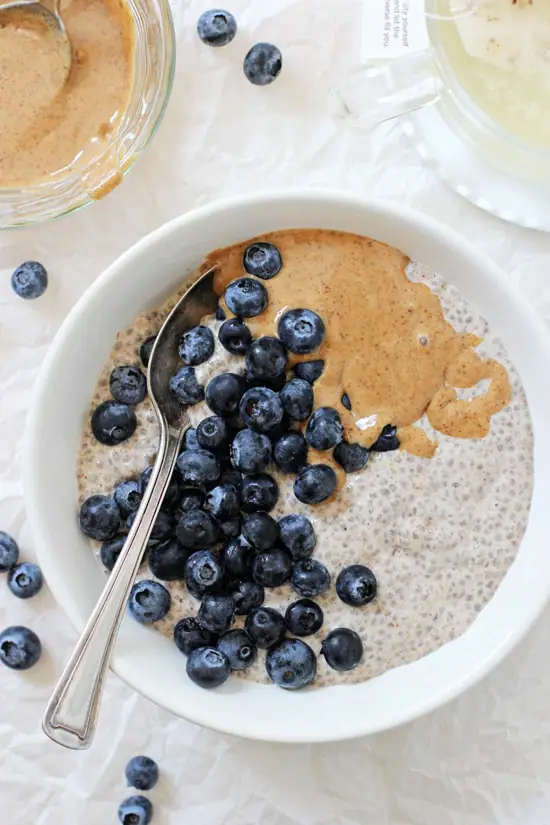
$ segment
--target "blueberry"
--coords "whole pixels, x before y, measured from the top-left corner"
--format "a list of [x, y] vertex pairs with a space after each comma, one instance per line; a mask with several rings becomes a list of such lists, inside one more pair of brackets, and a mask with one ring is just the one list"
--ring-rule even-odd
[[219, 480], [219, 484], [232, 484], [240, 494], [242, 487], [243, 475], [229, 463], [226, 467], [222, 465], [222, 469]]
[[151, 355], [154, 345], [156, 341], [157, 335], [153, 335], [146, 339], [140, 346], [139, 352], [140, 358], [144, 367], [148, 368], [149, 363]]
[[229, 541], [224, 547], [221, 552], [221, 559], [227, 573], [236, 578], [243, 578], [248, 577], [251, 573], [254, 552], [250, 543], [241, 535]]
[[321, 451], [327, 450], [339, 443], [343, 437], [343, 429], [339, 413], [335, 409], [328, 407], [319, 407], [312, 415], [308, 422], [305, 433], [306, 440], [312, 448]]
[[185, 582], [191, 594], [199, 598], [208, 591], [212, 591], [220, 586], [224, 577], [224, 569], [223, 564], [218, 555], [208, 550], [201, 550], [192, 554], [187, 561], [185, 568]]
[[291, 690], [301, 689], [314, 681], [317, 669], [317, 661], [313, 650], [304, 642], [299, 639], [285, 639], [268, 651], [266, 658], [266, 668], [269, 678], [280, 687]]
[[287, 382], [281, 391], [280, 396], [280, 400], [285, 411], [292, 419], [303, 421], [310, 416], [313, 409], [314, 398], [313, 391], [311, 384], [304, 379], [296, 378]]
[[346, 604], [353, 606], [362, 606], [369, 603], [376, 597], [377, 591], [377, 581], [373, 572], [367, 567], [360, 564], [354, 564], [342, 569], [338, 575], [335, 586], [338, 597]]
[[43, 295], [47, 288], [48, 284], [48, 275], [46, 270], [43, 265], [35, 261], [26, 261], [18, 267], [13, 273], [11, 277], [11, 284], [14, 291], [19, 297], [26, 299], [36, 299]]
[[224, 484], [215, 487], [207, 493], [205, 504], [205, 509], [211, 513], [211, 515], [217, 519], [225, 520], [238, 514], [240, 507], [240, 497], [236, 488], [230, 484]]
[[203, 12], [199, 18], [197, 25], [198, 34], [202, 42], [213, 47], [221, 47], [226, 45], [232, 41], [235, 36], [237, 29], [237, 24], [235, 18], [230, 12], [220, 9], [213, 9]]
[[212, 547], [218, 539], [219, 535], [219, 528], [215, 519], [208, 513], [202, 509], [194, 508], [182, 516], [176, 527], [176, 535], [179, 542], [185, 547], [194, 551], [199, 549]]
[[204, 503], [204, 495], [201, 491], [189, 489], [184, 491], [175, 508], [173, 513], [175, 521], [178, 522], [188, 512], [193, 509], [202, 508]]
[[176, 539], [172, 538], [152, 548], [149, 554], [149, 568], [155, 577], [164, 581], [172, 581], [184, 579], [186, 562], [190, 555], [190, 551], [182, 546]]
[[[176, 507], [180, 499], [180, 492], [177, 477], [173, 474], [166, 489], [161, 506], [164, 510], [170, 510]], [[139, 486], [142, 497], [150, 481], [154, 466], [150, 465], [142, 472], [139, 478]]]
[[153, 813], [153, 808], [152, 803], [145, 797], [140, 795], [136, 795], [128, 798], [121, 803], [118, 810], [118, 817], [122, 825], [148, 825], [151, 821]]
[[210, 328], [202, 325], [197, 325], [183, 334], [180, 340], [178, 351], [179, 356], [187, 366], [197, 366], [207, 361], [213, 355], [215, 346], [214, 336]]
[[268, 434], [274, 431], [281, 423], [284, 411], [283, 406], [277, 394], [270, 389], [261, 386], [248, 389], [241, 398], [239, 410], [240, 417], [246, 426], [258, 432]]
[[84, 501], [80, 509], [79, 522], [81, 531], [86, 535], [99, 541], [103, 541], [107, 539], [113, 538], [118, 531], [120, 523], [120, 512], [114, 499], [103, 495], [93, 495]]
[[175, 626], [173, 633], [174, 641], [179, 650], [187, 656], [195, 649], [203, 647], [212, 647], [216, 645], [217, 641], [217, 635], [208, 630], [194, 617], [189, 617], [181, 619]]
[[[163, 542], [173, 534], [175, 522], [172, 516], [166, 512], [161, 510], [157, 515], [149, 538], [148, 547], [156, 546], [159, 542]], [[132, 513], [125, 521], [129, 531], [135, 519], [136, 513]]]
[[195, 405], [203, 401], [205, 396], [203, 387], [198, 380], [194, 367], [188, 366], [180, 369], [169, 379], [169, 388], [181, 405]]
[[197, 440], [200, 447], [215, 452], [223, 451], [229, 446], [231, 439], [231, 430], [225, 419], [219, 416], [213, 415], [202, 420], [198, 425], [196, 431]]
[[19, 549], [17, 544], [11, 536], [3, 531], [0, 531], [0, 572], [5, 572], [11, 568], [17, 563], [19, 556]]
[[236, 469], [245, 474], [255, 474], [263, 472], [268, 466], [271, 460], [271, 443], [269, 439], [266, 435], [257, 433], [249, 429], [244, 429], [237, 433], [232, 443], [230, 452], [232, 464]]
[[241, 580], [232, 584], [229, 591], [233, 598], [235, 603], [235, 613], [238, 615], [246, 615], [253, 609], [262, 605], [265, 597], [265, 592], [263, 587], [257, 583], [245, 580]]
[[370, 454], [369, 450], [359, 444], [342, 441], [335, 447], [333, 455], [337, 463], [343, 468], [346, 473], [350, 473], [359, 471], [367, 464]]
[[294, 635], [302, 637], [314, 634], [321, 628], [324, 620], [324, 615], [320, 605], [309, 599], [305, 598], [297, 601], [289, 605], [285, 613], [285, 624], [288, 631]]
[[292, 568], [291, 583], [294, 590], [301, 595], [308, 597], [317, 596], [327, 591], [330, 585], [330, 575], [326, 567], [319, 561], [309, 558], [305, 558], [294, 563]]
[[215, 313], [215, 319], [218, 321], [225, 321], [227, 316], [225, 311], [218, 302]]
[[110, 376], [110, 390], [112, 395], [115, 400], [121, 403], [131, 405], [136, 405], [143, 401], [147, 394], [147, 381], [140, 369], [130, 366], [120, 366], [113, 369]]
[[305, 516], [297, 514], [291, 514], [282, 518], [279, 522], [280, 534], [281, 540], [286, 549], [290, 552], [293, 560], [296, 561], [310, 557], [316, 545], [316, 535], [312, 524]]
[[43, 585], [43, 577], [40, 568], [35, 564], [26, 562], [18, 564], [9, 570], [7, 580], [8, 586], [14, 596], [23, 599], [27, 599], [32, 597], [38, 593]]
[[192, 427], [188, 427], [185, 432], [183, 439], [183, 448], [187, 450], [193, 450], [200, 449], [200, 446], [198, 442], [196, 428]]
[[273, 458], [279, 469], [286, 473], [296, 473], [307, 464], [308, 448], [305, 438], [301, 433], [292, 431], [281, 436], [275, 443], [273, 449]]
[[217, 481], [220, 474], [220, 466], [217, 457], [211, 452], [202, 449], [183, 451], [177, 459], [176, 466], [184, 485], [192, 487], [202, 488]]
[[280, 378], [285, 375], [288, 363], [288, 356], [285, 348], [277, 338], [269, 336], [263, 336], [251, 343], [247, 350], [245, 357], [247, 379], [265, 381]]
[[304, 354], [311, 353], [321, 345], [325, 336], [325, 327], [321, 317], [309, 309], [290, 309], [282, 315], [278, 322], [278, 336], [285, 346], [292, 352], [298, 354]]
[[282, 68], [282, 56], [280, 50], [272, 44], [262, 42], [253, 46], [244, 58], [243, 68], [245, 75], [250, 82], [255, 85], [262, 86], [268, 85], [274, 81], [279, 74]]
[[312, 384], [322, 375], [324, 368], [324, 360], [314, 360], [307, 362], [300, 362], [294, 366], [294, 371], [297, 378], [300, 378], [305, 380]]
[[143, 580], [135, 583], [132, 588], [130, 593], [128, 606], [131, 614], [135, 619], [141, 623], [146, 624], [158, 621], [164, 618], [167, 614], [170, 608], [171, 600], [170, 594], [166, 588], [158, 582], [151, 580]]
[[309, 465], [300, 470], [295, 480], [293, 489], [297, 499], [303, 503], [312, 505], [320, 503], [324, 501], [334, 494], [337, 486], [337, 478], [333, 469], [327, 465], [321, 464]]
[[284, 619], [280, 612], [272, 608], [263, 606], [250, 610], [245, 622], [245, 631], [257, 647], [265, 649], [280, 641], [284, 635], [285, 629]]
[[231, 671], [231, 667], [227, 656], [213, 647], [202, 647], [191, 651], [187, 660], [186, 670], [189, 677], [194, 683], [203, 688], [214, 688], [220, 686], [229, 678]]
[[385, 452], [397, 450], [400, 446], [400, 441], [396, 434], [396, 427], [387, 424], [383, 429], [377, 441], [372, 445], [371, 450], [378, 452]]
[[214, 377], [208, 384], [206, 390], [206, 401], [211, 410], [217, 415], [224, 417], [230, 417], [237, 414], [242, 396], [246, 390], [246, 382], [243, 377], [232, 373], [223, 373]]
[[220, 522], [221, 539], [231, 539], [237, 537], [241, 531], [241, 519], [239, 515], [237, 515]]
[[261, 551], [274, 547], [279, 537], [279, 527], [277, 522], [270, 516], [266, 513], [258, 512], [248, 514], [243, 518], [242, 525], [242, 533], [252, 546]]
[[321, 652], [330, 667], [338, 671], [349, 671], [357, 667], [363, 656], [363, 645], [359, 635], [355, 632], [347, 628], [336, 628], [329, 633], [322, 643]]
[[266, 474], [257, 474], [244, 477], [241, 492], [241, 509], [248, 513], [262, 511], [269, 512], [276, 505], [279, 495], [279, 487], [273, 478]]
[[257, 657], [257, 649], [244, 630], [236, 629], [228, 632], [221, 637], [216, 648], [227, 656], [232, 670], [243, 670], [247, 669], [253, 664]]
[[252, 573], [253, 580], [257, 583], [265, 587], [279, 587], [289, 579], [292, 567], [291, 559], [289, 555], [285, 550], [277, 548], [258, 553], [255, 557], [253, 562]]
[[103, 542], [100, 551], [100, 558], [103, 565], [108, 571], [112, 571], [123, 547], [127, 537], [126, 534], [117, 534], [116, 536]]
[[147, 791], [152, 789], [157, 784], [159, 776], [159, 771], [157, 763], [152, 759], [146, 756], [140, 755], [131, 759], [126, 766], [125, 771], [125, 775], [128, 786], [143, 791]]
[[99, 404], [92, 414], [91, 419], [91, 427], [94, 437], [101, 443], [108, 446], [113, 446], [121, 443], [133, 435], [137, 426], [137, 420], [134, 412], [129, 405], [109, 400]]
[[235, 606], [233, 598], [229, 595], [208, 593], [203, 598], [198, 613], [198, 619], [201, 624], [209, 630], [219, 634], [227, 632], [233, 623], [235, 614]]
[[240, 355], [244, 355], [252, 340], [252, 336], [247, 326], [240, 320], [235, 317], [224, 322], [220, 328], [218, 335], [220, 342], [225, 349], [233, 354]]
[[16, 670], [25, 670], [30, 668], [35, 665], [41, 656], [42, 648], [41, 643], [37, 635], [31, 630], [22, 626], [12, 626], [3, 630], [0, 634], [0, 661], [9, 668]]
[[264, 312], [268, 304], [268, 294], [264, 285], [250, 278], [243, 277], [232, 282], [227, 288], [225, 292], [225, 301], [231, 312], [239, 318], [247, 318], [257, 316]]
[[243, 264], [245, 271], [249, 274], [265, 280], [269, 280], [278, 274], [282, 267], [282, 260], [280, 252], [273, 244], [265, 242], [257, 242], [248, 246], [245, 250], [243, 258]]
[[347, 393], [344, 392], [341, 397], [341, 402], [344, 407], [349, 411], [351, 411], [352, 410], [352, 406], [351, 401]]
[[137, 511], [140, 505], [142, 497], [142, 491], [140, 483], [135, 480], [128, 480], [120, 483], [114, 490], [113, 497], [118, 507], [123, 518], [125, 518], [133, 512]]

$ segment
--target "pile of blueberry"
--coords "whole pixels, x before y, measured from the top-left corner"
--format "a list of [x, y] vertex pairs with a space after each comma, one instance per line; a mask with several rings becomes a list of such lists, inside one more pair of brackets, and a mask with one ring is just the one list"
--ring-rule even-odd
[[[149, 757], [141, 755], [132, 758], [125, 767], [125, 775], [128, 787], [133, 787], [140, 791], [148, 791], [154, 788], [159, 778], [159, 771], [157, 763]], [[148, 798], [140, 794], [130, 796], [121, 803], [118, 810], [118, 817], [122, 825], [149, 825], [153, 815], [153, 805]]]
[[[0, 573], [7, 573], [7, 583], [12, 594], [21, 599], [33, 598], [41, 589], [44, 582], [40, 568], [36, 565], [28, 562], [19, 563], [19, 548], [13, 537], [0, 530]], [[40, 657], [42, 650], [41, 643], [37, 635], [31, 630], [23, 626], [12, 626], [7, 628], [0, 633], [0, 661], [9, 668], [16, 670], [27, 670], [36, 664]]]

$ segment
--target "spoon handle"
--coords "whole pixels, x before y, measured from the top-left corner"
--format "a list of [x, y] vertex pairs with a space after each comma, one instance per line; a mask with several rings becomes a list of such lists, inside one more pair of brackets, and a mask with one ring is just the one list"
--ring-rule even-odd
[[112, 650], [126, 606], [129, 593], [133, 584], [179, 452], [183, 430], [163, 426], [159, 451], [151, 477], [135, 520], [119, 557], [97, 604], [59, 681], [48, 704], [43, 720], [43, 731], [54, 741], [71, 749], [85, 749], [91, 745], [95, 731], [102, 693]]

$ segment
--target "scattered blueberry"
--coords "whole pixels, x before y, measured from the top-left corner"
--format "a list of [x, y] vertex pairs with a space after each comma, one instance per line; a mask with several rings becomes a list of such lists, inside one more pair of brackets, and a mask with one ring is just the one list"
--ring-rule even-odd
[[285, 348], [277, 338], [269, 336], [263, 336], [251, 343], [247, 350], [245, 357], [246, 371], [248, 380], [259, 380], [263, 381], [275, 379], [285, 376], [288, 360], [288, 356]]
[[246, 382], [243, 377], [232, 373], [223, 373], [214, 377], [208, 384], [206, 390], [206, 401], [211, 410], [217, 415], [224, 417], [229, 417], [237, 414], [241, 398], [246, 390]]
[[127, 537], [126, 534], [118, 534], [112, 538], [105, 540], [102, 544], [100, 551], [100, 558], [103, 565], [108, 571], [112, 571], [123, 547]]
[[133, 435], [137, 426], [137, 420], [134, 412], [129, 405], [109, 400], [99, 404], [92, 414], [91, 421], [91, 427], [94, 437], [101, 443], [108, 446], [113, 446], [121, 443]]
[[185, 547], [194, 551], [204, 548], [210, 548], [215, 544], [219, 536], [219, 528], [215, 519], [206, 511], [198, 508], [194, 508], [182, 516], [176, 527], [176, 535], [179, 542]]
[[275, 443], [273, 449], [273, 458], [279, 469], [286, 473], [296, 473], [306, 465], [308, 453], [308, 445], [302, 433], [292, 431], [281, 436]]
[[243, 277], [232, 282], [227, 288], [225, 292], [225, 301], [229, 309], [239, 318], [245, 318], [257, 316], [264, 312], [268, 304], [268, 294], [264, 285], [250, 278]]
[[347, 628], [337, 628], [329, 633], [322, 643], [321, 652], [330, 667], [338, 671], [349, 671], [357, 667], [363, 655], [363, 645], [359, 635], [355, 632]]
[[140, 795], [136, 795], [128, 798], [121, 803], [118, 810], [118, 817], [122, 825], [148, 825], [151, 821], [153, 813], [153, 807], [151, 802], [145, 797]]
[[295, 480], [293, 489], [296, 498], [303, 503], [308, 504], [317, 504], [322, 502], [329, 498], [335, 492], [337, 484], [337, 478], [333, 469], [327, 465], [321, 464], [309, 465], [300, 470]]
[[265, 280], [269, 280], [279, 273], [282, 267], [282, 260], [280, 252], [273, 244], [265, 242], [257, 242], [248, 246], [245, 250], [243, 258], [243, 264], [245, 271], [249, 274]]
[[317, 670], [317, 661], [313, 650], [304, 642], [299, 639], [285, 639], [268, 651], [266, 657], [266, 668], [269, 678], [280, 687], [291, 690], [300, 689], [308, 685], [314, 681]]
[[295, 378], [287, 382], [280, 392], [280, 400], [285, 411], [292, 419], [303, 421], [307, 419], [311, 414], [313, 409], [314, 397], [313, 390], [311, 384], [303, 379]]
[[237, 29], [237, 24], [235, 18], [230, 12], [220, 9], [213, 9], [203, 12], [199, 18], [197, 25], [198, 34], [202, 42], [213, 47], [221, 47], [226, 45], [232, 41], [235, 36]]
[[233, 623], [235, 614], [235, 606], [233, 598], [229, 595], [208, 593], [202, 599], [197, 618], [202, 625], [212, 632], [220, 634], [227, 632]]
[[270, 516], [267, 513], [257, 512], [248, 514], [242, 519], [242, 531], [243, 535], [253, 547], [260, 551], [267, 550], [274, 547], [279, 537], [279, 527], [277, 522]]
[[196, 405], [205, 399], [204, 390], [202, 386], [199, 382], [194, 367], [188, 366], [180, 369], [169, 379], [169, 388], [178, 401], [183, 405]]
[[213, 333], [208, 327], [202, 325], [198, 325], [184, 333], [181, 338], [178, 349], [179, 356], [187, 366], [196, 366], [203, 363], [209, 359], [214, 352], [215, 344]]
[[79, 522], [81, 531], [86, 535], [99, 541], [103, 541], [107, 539], [113, 538], [118, 531], [120, 524], [120, 512], [114, 499], [103, 495], [93, 495], [84, 501], [80, 509]]
[[13, 273], [11, 279], [11, 284], [14, 291], [19, 297], [26, 299], [36, 299], [43, 295], [47, 288], [48, 284], [48, 275], [46, 270], [43, 265], [35, 261], [26, 261], [18, 267]]
[[176, 539], [171, 538], [166, 541], [152, 548], [150, 552], [148, 561], [150, 570], [156, 578], [165, 581], [173, 581], [183, 579], [185, 575], [186, 562], [190, 555], [190, 551], [182, 546]]
[[290, 604], [285, 613], [285, 624], [288, 631], [294, 635], [302, 637], [314, 634], [321, 628], [324, 620], [324, 615], [320, 606], [315, 602], [309, 599], [304, 598]]
[[184, 485], [192, 487], [202, 488], [217, 481], [220, 474], [220, 467], [218, 459], [213, 453], [202, 449], [183, 451], [177, 459], [176, 466]]
[[229, 591], [233, 598], [235, 603], [235, 613], [238, 615], [246, 615], [253, 609], [261, 606], [265, 598], [265, 592], [263, 587], [257, 583], [245, 580], [240, 580], [231, 585]]
[[282, 56], [280, 50], [272, 44], [262, 42], [253, 46], [244, 58], [243, 69], [246, 77], [253, 85], [264, 86], [271, 84], [279, 74], [282, 68]]
[[0, 531], [0, 572], [6, 572], [17, 563], [19, 556], [19, 549], [17, 544], [11, 536], [3, 531]]
[[229, 678], [231, 671], [231, 667], [227, 656], [213, 647], [202, 647], [191, 651], [187, 660], [186, 670], [189, 677], [194, 683], [203, 688], [214, 688], [220, 686]]
[[263, 472], [268, 466], [271, 460], [271, 442], [266, 435], [257, 433], [249, 429], [242, 429], [235, 437], [232, 444], [230, 453], [233, 466], [242, 473], [247, 474], [257, 474]]
[[134, 584], [131, 590], [129, 598], [129, 610], [132, 616], [141, 623], [146, 624], [158, 621], [164, 618], [170, 609], [171, 599], [170, 594], [166, 588], [158, 582], [151, 580], [142, 580]]
[[201, 449], [197, 439], [197, 435], [196, 428], [190, 426], [185, 432], [183, 439], [183, 448], [187, 450], [192, 450]]
[[205, 593], [219, 587], [223, 581], [224, 573], [224, 567], [218, 555], [208, 550], [199, 550], [191, 555], [187, 561], [185, 569], [185, 582], [191, 594], [197, 597], [201, 597]]
[[330, 583], [330, 575], [326, 567], [319, 561], [309, 558], [305, 558], [294, 563], [292, 568], [291, 583], [294, 590], [302, 596], [311, 597], [320, 595], [328, 590]]
[[175, 625], [173, 633], [174, 642], [180, 651], [188, 656], [194, 649], [205, 647], [214, 647], [217, 643], [217, 635], [208, 630], [194, 617], [188, 617], [182, 619]]
[[157, 763], [152, 759], [146, 756], [140, 755], [131, 759], [126, 766], [125, 771], [125, 775], [128, 786], [143, 791], [147, 791], [152, 789], [157, 784], [159, 776], [159, 771]]
[[279, 487], [273, 478], [266, 474], [259, 474], [246, 476], [243, 481], [241, 491], [241, 509], [248, 513], [261, 511], [270, 512], [277, 502], [279, 495]]
[[231, 539], [237, 537], [241, 531], [241, 520], [239, 515], [236, 515], [220, 522], [220, 529], [223, 539]]
[[307, 362], [300, 362], [294, 366], [294, 371], [297, 378], [300, 378], [305, 380], [312, 384], [322, 375], [324, 368], [324, 360], [314, 360]]
[[221, 637], [216, 648], [227, 656], [232, 670], [244, 670], [248, 668], [253, 664], [257, 657], [257, 649], [244, 630], [236, 629], [228, 632]]
[[347, 393], [344, 392], [341, 397], [341, 402], [344, 407], [349, 411], [353, 410], [352, 409], [352, 406], [351, 401]]
[[294, 562], [311, 556], [316, 545], [316, 537], [314, 529], [309, 519], [302, 515], [296, 514], [291, 514], [284, 517], [279, 521], [280, 535], [282, 543], [290, 553]]
[[220, 520], [224, 520], [237, 515], [240, 508], [240, 497], [236, 488], [231, 484], [223, 484], [215, 487], [207, 494], [205, 502], [205, 509], [210, 512], [213, 517]]
[[387, 424], [383, 429], [377, 441], [372, 445], [371, 450], [378, 452], [385, 452], [397, 450], [400, 446], [400, 441], [396, 434], [396, 427]]
[[114, 368], [110, 376], [110, 390], [112, 395], [115, 400], [121, 403], [131, 405], [136, 405], [143, 401], [147, 394], [147, 381], [140, 369], [130, 366], [120, 366]]
[[219, 340], [223, 347], [232, 354], [240, 355], [244, 355], [252, 340], [252, 336], [249, 329], [242, 321], [237, 318], [233, 318], [224, 322], [221, 327], [218, 334]]
[[289, 555], [285, 550], [278, 548], [274, 548], [257, 554], [254, 559], [252, 569], [252, 576], [254, 581], [262, 586], [271, 588], [280, 586], [289, 579], [292, 567], [292, 563]]
[[343, 437], [343, 429], [339, 413], [335, 409], [328, 407], [320, 407], [315, 410], [308, 422], [305, 433], [305, 437], [308, 444], [314, 449], [321, 451], [327, 450], [339, 443]]
[[246, 426], [258, 432], [268, 434], [274, 431], [282, 421], [284, 410], [278, 395], [270, 389], [261, 386], [251, 388], [245, 392], [241, 399], [239, 409], [240, 417]]
[[366, 566], [359, 564], [355, 564], [344, 568], [340, 572], [336, 580], [335, 586], [338, 597], [346, 604], [353, 606], [362, 606], [367, 604], [375, 598], [377, 593], [377, 581], [373, 572]]
[[135, 480], [128, 480], [120, 483], [114, 490], [113, 497], [118, 507], [123, 518], [125, 518], [133, 512], [137, 511], [140, 505], [142, 498], [142, 491], [140, 483]]
[[231, 439], [231, 430], [226, 420], [220, 416], [212, 415], [202, 420], [198, 425], [196, 431], [196, 435], [198, 443], [201, 448], [215, 452], [222, 451], [229, 446]]
[[292, 309], [284, 313], [278, 321], [278, 335], [285, 346], [292, 352], [298, 354], [304, 354], [311, 353], [321, 345], [325, 336], [325, 326], [319, 315], [309, 309]]
[[333, 455], [338, 464], [343, 468], [346, 473], [356, 472], [365, 467], [368, 461], [370, 454], [369, 450], [359, 444], [342, 441], [335, 447]]
[[142, 363], [145, 368], [148, 368], [150, 358], [157, 336], [153, 335], [148, 338], [141, 344], [139, 352]]
[[284, 619], [280, 612], [272, 608], [263, 606], [250, 610], [245, 622], [245, 631], [257, 647], [264, 649], [270, 647], [281, 640], [284, 635], [285, 629]]
[[35, 665], [41, 656], [42, 648], [41, 643], [37, 635], [31, 630], [22, 626], [12, 626], [3, 630], [0, 634], [0, 661], [9, 668], [16, 670], [25, 670], [30, 668]]
[[36, 564], [25, 562], [17, 565], [10, 569], [7, 580], [8, 586], [14, 596], [19, 598], [26, 599], [33, 597], [39, 592], [43, 585], [43, 578], [41, 570]]
[[241, 535], [229, 541], [224, 547], [221, 552], [221, 559], [227, 573], [231, 576], [241, 579], [247, 577], [251, 574], [252, 564], [254, 553], [253, 549], [250, 543]]

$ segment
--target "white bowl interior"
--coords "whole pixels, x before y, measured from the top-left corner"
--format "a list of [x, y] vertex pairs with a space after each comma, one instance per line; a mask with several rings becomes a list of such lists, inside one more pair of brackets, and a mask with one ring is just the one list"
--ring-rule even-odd
[[169, 640], [125, 617], [111, 664], [117, 675], [155, 702], [199, 724], [237, 735], [266, 740], [313, 742], [349, 738], [386, 729], [413, 718], [444, 703], [485, 674], [527, 630], [545, 604], [550, 592], [550, 555], [546, 550], [546, 492], [550, 471], [550, 388], [542, 377], [550, 372], [550, 351], [546, 333], [527, 303], [510, 285], [501, 271], [458, 234], [419, 214], [390, 205], [365, 201], [341, 193], [297, 190], [236, 199], [201, 209], [165, 225], [129, 250], [98, 279], [72, 311], [54, 341], [43, 368], [29, 418], [25, 464], [25, 494], [38, 555], [52, 592], [75, 627], [82, 629], [106, 580], [77, 524], [76, 456], [90, 399], [117, 332], [131, 323], [145, 308], [159, 304], [197, 266], [208, 251], [266, 232], [285, 228], [318, 227], [356, 232], [396, 246], [443, 275], [477, 306], [503, 340], [522, 377], [531, 413], [535, 436], [535, 486], [528, 528], [516, 560], [492, 600], [464, 636], [421, 660], [364, 683], [292, 693], [235, 679], [211, 693], [194, 686], [185, 675], [185, 659]]

